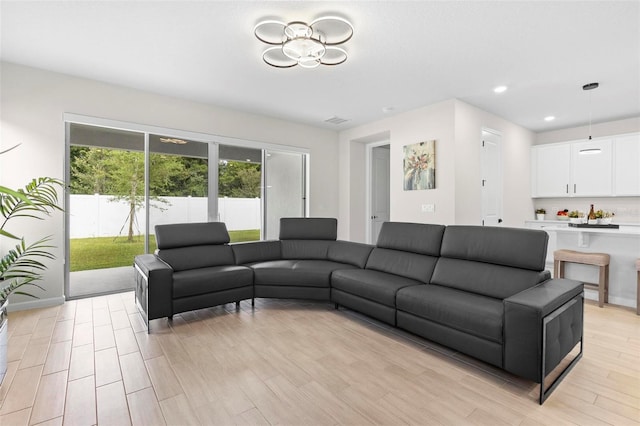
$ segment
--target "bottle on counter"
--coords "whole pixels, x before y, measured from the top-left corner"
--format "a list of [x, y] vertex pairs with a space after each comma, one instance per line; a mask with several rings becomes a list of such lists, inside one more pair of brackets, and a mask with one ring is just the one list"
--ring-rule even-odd
[[595, 223], [597, 220], [596, 215], [594, 209], [594, 204], [592, 204], [591, 203], [590, 208], [588, 215], [588, 223]]

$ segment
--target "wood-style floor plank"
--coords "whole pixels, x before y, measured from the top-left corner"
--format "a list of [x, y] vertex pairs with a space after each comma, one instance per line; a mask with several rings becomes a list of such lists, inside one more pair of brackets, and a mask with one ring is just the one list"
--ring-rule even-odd
[[64, 413], [64, 425], [91, 425], [96, 424], [96, 394], [95, 379], [93, 375], [83, 378], [68, 382]]
[[585, 307], [585, 355], [542, 407], [537, 402], [538, 385], [441, 346], [344, 309], [334, 310], [330, 304], [299, 301], [258, 299], [255, 308], [245, 301], [237, 311], [232, 304], [176, 315], [172, 321], [163, 319], [152, 321], [150, 335], [135, 307], [132, 292], [68, 302], [55, 308], [9, 313], [9, 369], [0, 390], [0, 425], [26, 425], [97, 424], [101, 425], [294, 424], [334, 425], [338, 424], [531, 425], [640, 425], [640, 319], [633, 310], [608, 305], [601, 309], [589, 301]]
[[31, 415], [30, 424], [36, 424], [62, 416], [63, 416], [65, 404], [68, 371], [64, 370], [56, 373], [42, 376], [36, 396]]
[[118, 381], [96, 388], [97, 417], [98, 424], [102, 426], [126, 426], [131, 424], [127, 400], [124, 389], [123, 381]]

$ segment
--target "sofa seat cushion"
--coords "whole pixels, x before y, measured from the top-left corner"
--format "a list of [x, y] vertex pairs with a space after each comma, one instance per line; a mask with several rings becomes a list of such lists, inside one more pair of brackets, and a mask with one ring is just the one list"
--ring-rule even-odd
[[250, 268], [243, 266], [228, 265], [194, 269], [176, 272], [173, 273], [173, 299], [203, 294], [249, 286], [253, 285], [253, 274]]
[[499, 343], [503, 342], [503, 301], [501, 300], [436, 285], [429, 284], [402, 288], [397, 295], [397, 309], [451, 328], [485, 339]]
[[351, 269], [335, 271], [330, 282], [333, 288], [391, 307], [396, 307], [396, 293], [402, 288], [421, 284], [420, 282], [409, 278], [374, 270]]
[[331, 261], [319, 260], [280, 260], [264, 262], [254, 263], [249, 266], [254, 270], [254, 281], [256, 285], [269, 285], [292, 286], [315, 287], [330, 287], [330, 281], [332, 273], [337, 270], [346, 269], [357, 269], [352, 265]]

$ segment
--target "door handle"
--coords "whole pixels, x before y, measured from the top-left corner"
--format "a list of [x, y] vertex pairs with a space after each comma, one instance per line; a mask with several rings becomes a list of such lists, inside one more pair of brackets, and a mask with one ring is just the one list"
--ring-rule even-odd
[[377, 219], [379, 217], [375, 216], [371, 216], [372, 221], [373, 219]]
[[500, 217], [498, 220], [498, 223], [502, 223], [503, 221]]

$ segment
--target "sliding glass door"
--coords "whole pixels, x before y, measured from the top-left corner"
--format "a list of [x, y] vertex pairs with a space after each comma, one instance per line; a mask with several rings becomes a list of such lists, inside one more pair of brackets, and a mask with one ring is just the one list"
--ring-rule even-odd
[[68, 153], [67, 161], [69, 190], [66, 203], [67, 263], [66, 297], [73, 298], [131, 290], [134, 286], [131, 266], [135, 255], [153, 252], [156, 248], [154, 227], [159, 224], [216, 221], [226, 222], [232, 242], [278, 239], [280, 217], [303, 217], [306, 213], [306, 153], [264, 148], [257, 143], [219, 143], [214, 136], [112, 122], [94, 118], [98, 125], [70, 121], [66, 122]]

